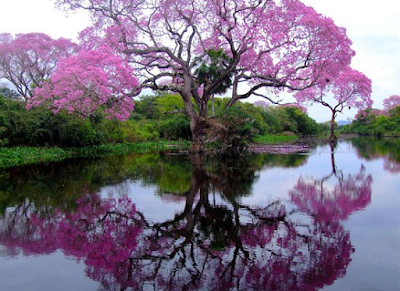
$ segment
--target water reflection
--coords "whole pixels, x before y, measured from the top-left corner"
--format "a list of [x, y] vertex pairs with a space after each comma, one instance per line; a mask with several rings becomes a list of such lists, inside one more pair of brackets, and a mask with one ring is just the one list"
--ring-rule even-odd
[[[294, 167], [306, 164], [307, 155], [253, 155], [233, 158], [223, 157], [208, 159], [201, 157], [169, 156], [160, 154], [123, 157], [99, 160], [75, 161], [71, 163], [54, 164], [44, 171], [34, 167], [11, 170], [1, 183], [7, 190], [1, 192], [3, 217], [0, 221], [0, 243], [5, 247], [3, 255], [16, 255], [20, 251], [27, 255], [48, 254], [60, 249], [67, 256], [84, 262], [87, 276], [100, 283], [104, 290], [315, 290], [330, 284], [345, 274], [353, 250], [349, 234], [339, 222], [352, 212], [368, 204], [371, 197], [371, 179], [362, 168], [358, 174], [345, 177], [333, 166], [332, 173], [320, 181], [307, 184], [302, 177], [289, 195], [299, 208], [289, 207], [287, 201], [277, 199], [265, 206], [246, 205], [241, 198], [251, 195], [253, 183], [258, 179], [260, 169], [267, 167]], [[159, 196], [175, 197], [184, 203], [182, 210], [177, 208], [174, 216], [159, 222], [154, 222], [145, 210], [138, 209], [131, 197], [122, 191], [106, 198], [98, 194], [102, 186], [120, 183], [127, 179], [158, 187], [156, 191]], [[325, 190], [326, 181], [334, 177], [340, 182], [333, 192]]]
[[365, 167], [362, 165], [358, 173], [352, 174], [344, 175], [342, 171], [336, 167], [334, 152], [332, 148], [331, 155], [331, 162], [332, 168], [331, 172], [321, 178], [307, 177], [300, 176], [294, 188], [289, 193], [292, 200], [300, 210], [312, 215], [320, 220], [329, 221], [345, 220], [355, 211], [363, 209], [371, 203], [371, 192], [372, 176], [365, 173]]
[[8, 170], [0, 169], [0, 214], [4, 212], [7, 207], [23, 204], [26, 199], [37, 205], [45, 205], [53, 207], [69, 209], [75, 205], [75, 201], [85, 193], [97, 193], [105, 186], [120, 185], [129, 180], [137, 182], [144, 186], [156, 186], [158, 195], [172, 194], [183, 195], [192, 187], [192, 174], [194, 170], [193, 163], [203, 163], [203, 172], [207, 171], [207, 180], [212, 180], [218, 183], [211, 183], [211, 187], [216, 187], [229, 197], [240, 195], [250, 195], [252, 183], [257, 179], [258, 171], [265, 167], [279, 166], [284, 167], [296, 167], [306, 163], [308, 157], [304, 155], [252, 155], [240, 157], [220, 157], [199, 161], [191, 161], [188, 156], [155, 154], [106, 157], [101, 159], [81, 159], [71, 160], [45, 165], [30, 166], [19, 168], [13, 168]]
[[6, 226], [2, 226], [1, 243], [11, 249], [18, 247], [28, 254], [33, 253], [45, 253], [60, 249], [67, 255], [85, 262], [87, 275], [92, 279], [100, 282], [105, 290], [126, 290], [129, 286], [133, 290], [144, 290], [147, 281], [156, 290], [226, 290], [234, 288], [256, 290], [314, 290], [332, 282], [344, 273], [349, 262], [352, 249], [348, 234], [339, 223], [321, 223], [311, 220], [300, 223], [293, 219], [282, 204], [277, 202], [263, 208], [255, 208], [244, 205], [232, 203], [232, 209], [219, 205], [213, 206], [203, 197], [195, 204], [189, 196], [184, 211], [177, 214], [175, 218], [161, 223], [154, 224], [138, 211], [130, 199], [126, 198], [102, 200], [96, 195], [90, 195], [79, 201], [76, 210], [63, 212], [57, 210], [51, 215], [45, 216], [27, 215], [28, 210], [8, 213]]
[[384, 159], [384, 169], [391, 173], [400, 173], [400, 138], [387, 138], [361, 137], [349, 139], [350, 141], [355, 148], [357, 149], [358, 155], [362, 158], [369, 160], [378, 159]]

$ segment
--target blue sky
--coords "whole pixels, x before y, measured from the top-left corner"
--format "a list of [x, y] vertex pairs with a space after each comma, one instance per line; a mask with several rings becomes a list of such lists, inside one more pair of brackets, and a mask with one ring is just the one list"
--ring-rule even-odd
[[[382, 108], [382, 100], [392, 95], [400, 95], [400, 2], [392, 0], [369, 1], [361, 0], [303, 0], [304, 3], [313, 7], [320, 13], [333, 19], [338, 26], [346, 27], [348, 35], [353, 42], [353, 49], [357, 52], [352, 63], [352, 67], [364, 73], [372, 80], [373, 88], [372, 96], [375, 108]], [[75, 39], [79, 31], [89, 25], [89, 18], [83, 13], [71, 13], [67, 16], [64, 12], [56, 10], [51, 0], [0, 0], [0, 10], [2, 14], [0, 18], [0, 32], [20, 33], [37, 32], [43, 32], [55, 38], [63, 37]], [[329, 110], [317, 105], [309, 109], [310, 115], [318, 121], [325, 121], [329, 119]], [[345, 120], [354, 116], [355, 111], [347, 111], [344, 115], [339, 115], [337, 120]]]

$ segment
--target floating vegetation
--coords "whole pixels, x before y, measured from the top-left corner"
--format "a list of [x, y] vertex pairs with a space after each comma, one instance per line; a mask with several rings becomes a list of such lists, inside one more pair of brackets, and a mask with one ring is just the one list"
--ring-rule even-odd
[[279, 145], [255, 145], [251, 146], [248, 150], [253, 153], [263, 153], [280, 154], [284, 154], [303, 153], [307, 152], [310, 150], [310, 146], [306, 145], [295, 145], [291, 144], [287, 145], [281, 145], [283, 144]]

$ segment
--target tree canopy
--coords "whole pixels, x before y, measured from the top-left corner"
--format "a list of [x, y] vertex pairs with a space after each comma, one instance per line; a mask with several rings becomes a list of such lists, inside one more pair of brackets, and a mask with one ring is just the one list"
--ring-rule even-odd
[[69, 56], [79, 47], [69, 40], [62, 38], [56, 40], [45, 34], [39, 33], [17, 34], [15, 37], [8, 33], [0, 33], [0, 78], [6, 79], [14, 85], [18, 93], [22, 96], [25, 101], [29, 99], [33, 96], [33, 88], [40, 87], [43, 81], [48, 80], [55, 69], [59, 60]]
[[132, 95], [137, 95], [136, 91], [139, 85], [137, 78], [132, 75], [133, 69], [120, 57], [109, 52], [107, 48], [103, 48], [90, 51], [81, 50], [76, 56], [71, 56], [59, 62], [50, 82], [43, 85], [35, 89], [35, 99], [29, 103], [28, 108], [40, 104], [47, 100], [51, 100], [55, 113], [64, 107], [70, 112], [76, 111], [84, 116], [89, 116], [95, 112], [99, 106], [105, 105], [105, 113], [118, 119], [123, 120], [128, 119], [133, 108], [133, 104]]
[[393, 95], [383, 100], [384, 109], [385, 111], [389, 111], [399, 106], [400, 106], [400, 96], [398, 95]]

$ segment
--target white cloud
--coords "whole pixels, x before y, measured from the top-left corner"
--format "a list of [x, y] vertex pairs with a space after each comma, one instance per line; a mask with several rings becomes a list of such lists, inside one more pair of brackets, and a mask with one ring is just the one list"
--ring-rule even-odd
[[0, 9], [1, 13], [0, 22], [0, 32], [3, 33], [7, 32], [14, 34], [18, 33], [41, 32], [45, 33], [54, 38], [64, 37], [73, 39], [77, 37], [77, 33], [89, 25], [89, 17], [84, 12], [78, 13], [71, 13], [67, 16], [65, 12], [55, 9], [54, 5], [54, 1], [46, 0], [0, 0]]

